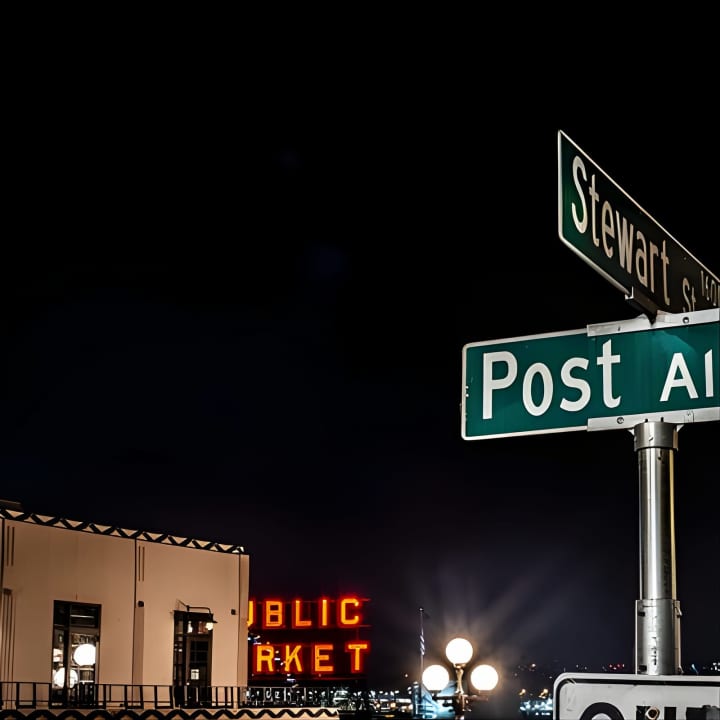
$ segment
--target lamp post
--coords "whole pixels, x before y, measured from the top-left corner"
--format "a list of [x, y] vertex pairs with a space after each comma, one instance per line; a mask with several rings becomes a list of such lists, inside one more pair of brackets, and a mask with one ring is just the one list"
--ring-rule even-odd
[[[481, 664], [473, 668], [470, 674], [470, 685], [476, 689], [477, 693], [473, 694], [466, 694], [463, 688], [463, 677], [466, 666], [473, 656], [473, 646], [466, 638], [456, 637], [449, 642], [446, 647], [446, 655], [455, 670], [456, 682], [456, 688], [452, 698], [452, 706], [457, 720], [463, 720], [466, 711], [470, 709], [469, 701], [482, 700], [487, 700], [491, 691], [496, 687], [499, 679], [498, 673], [491, 665]], [[423, 672], [422, 681], [425, 686], [432, 694], [434, 698], [439, 697], [437, 694], [446, 688], [450, 681], [450, 676], [448, 671], [443, 665], [429, 665]]]

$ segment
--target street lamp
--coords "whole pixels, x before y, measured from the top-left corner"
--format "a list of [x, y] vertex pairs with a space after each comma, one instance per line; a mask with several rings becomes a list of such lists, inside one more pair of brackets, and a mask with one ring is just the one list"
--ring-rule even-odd
[[[458, 637], [451, 640], [446, 647], [446, 657], [454, 667], [456, 678], [456, 690], [452, 697], [453, 709], [457, 720], [462, 720], [466, 711], [470, 709], [469, 702], [476, 700], [487, 700], [490, 692], [496, 687], [499, 679], [498, 673], [491, 665], [483, 664], [477, 666], [470, 672], [470, 684], [477, 690], [477, 694], [465, 694], [462, 683], [465, 668], [473, 655], [473, 648], [470, 642], [464, 638]], [[423, 685], [435, 696], [449, 685], [450, 679], [447, 669], [441, 665], [431, 665], [426, 668], [422, 675]]]

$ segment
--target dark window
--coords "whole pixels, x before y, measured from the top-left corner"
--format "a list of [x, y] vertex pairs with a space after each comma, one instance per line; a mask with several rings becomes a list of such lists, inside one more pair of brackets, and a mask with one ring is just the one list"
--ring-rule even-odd
[[208, 620], [208, 614], [176, 611], [174, 618], [174, 638], [173, 683], [176, 688], [176, 700], [178, 704], [188, 706], [204, 704], [205, 694], [201, 688], [208, 688], [211, 684], [212, 639], [213, 623]]

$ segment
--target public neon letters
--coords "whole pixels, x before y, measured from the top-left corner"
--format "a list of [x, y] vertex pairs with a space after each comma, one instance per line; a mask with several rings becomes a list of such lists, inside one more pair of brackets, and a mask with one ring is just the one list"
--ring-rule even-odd
[[279, 599], [267, 599], [263, 601], [249, 600], [248, 627], [252, 628], [258, 621], [263, 629], [297, 628], [351, 628], [364, 626], [363, 605], [365, 601], [354, 596], [344, 596], [334, 600], [323, 598], [313, 601], [294, 599], [289, 602]]

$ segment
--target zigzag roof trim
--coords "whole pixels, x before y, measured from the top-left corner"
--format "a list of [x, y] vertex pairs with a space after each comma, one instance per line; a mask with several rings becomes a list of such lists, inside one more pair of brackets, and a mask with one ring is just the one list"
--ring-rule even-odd
[[15, 510], [0, 505], [0, 517], [7, 519], [52, 527], [112, 536], [128, 539], [142, 540], [181, 547], [187, 547], [224, 553], [239, 554], [246, 554], [243, 546], [189, 538], [167, 534], [147, 531], [130, 529], [68, 519], [60, 517], [50, 516]]

